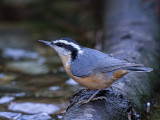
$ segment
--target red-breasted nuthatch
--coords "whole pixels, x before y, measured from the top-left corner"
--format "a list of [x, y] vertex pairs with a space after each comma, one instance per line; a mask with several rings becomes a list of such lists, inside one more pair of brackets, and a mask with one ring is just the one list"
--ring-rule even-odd
[[108, 87], [114, 82], [122, 77], [128, 73], [133, 71], [138, 72], [149, 72], [153, 70], [152, 68], [143, 67], [143, 65], [141, 64], [130, 63], [124, 60], [114, 57], [111, 55], [103, 53], [99, 51], [81, 46], [76, 42], [73, 40], [69, 38], [61, 38], [51, 42], [47, 41], [40, 40], [38, 41], [42, 42], [51, 47], [57, 52], [61, 59], [63, 63], [65, 69], [68, 75], [74, 80], [81, 85], [86, 87], [90, 89], [103, 89]]

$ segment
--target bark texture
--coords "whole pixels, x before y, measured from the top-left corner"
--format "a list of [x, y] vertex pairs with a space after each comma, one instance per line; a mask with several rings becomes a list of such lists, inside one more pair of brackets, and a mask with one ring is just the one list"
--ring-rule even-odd
[[154, 4], [147, 0], [107, 0], [105, 4], [106, 8], [104, 12], [104, 20], [105, 38], [106, 38], [104, 46], [106, 52], [127, 60], [131, 62], [140, 63], [144, 64], [146, 67], [150, 67], [155, 70], [150, 73], [130, 73], [121, 79], [112, 84], [112, 89], [106, 89], [99, 92], [96, 97], [105, 97], [105, 99], [98, 99], [90, 102], [86, 104], [78, 104], [79, 101], [89, 98], [95, 91], [93, 90], [82, 90], [74, 94], [71, 98], [70, 102], [71, 104], [68, 108], [64, 116], [64, 120], [127, 120], [129, 115], [133, 120], [143, 119], [145, 116], [145, 107], [146, 103], [150, 101], [153, 90], [154, 83], [158, 83], [160, 66], [159, 61], [160, 56], [159, 43], [160, 43], [158, 33], [159, 28], [154, 11]]

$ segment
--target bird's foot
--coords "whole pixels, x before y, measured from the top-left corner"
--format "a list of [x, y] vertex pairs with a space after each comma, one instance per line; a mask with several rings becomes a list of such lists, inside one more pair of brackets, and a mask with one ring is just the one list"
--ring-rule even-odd
[[92, 99], [84, 100], [79, 101], [77, 104], [86, 104], [90, 102], [90, 101], [103, 100], [103, 99], [107, 101], [106, 97], [104, 97], [100, 96], [102, 97], [97, 97]]
[[107, 98], [102, 96], [101, 97], [97, 97], [92, 99], [91, 101], [98, 100], [103, 100], [103, 99], [107, 101]]
[[96, 97], [95, 99], [95, 97], [99, 92], [101, 90], [97, 90], [88, 100], [83, 100], [77, 103], [80, 104], [85, 104], [91, 102], [89, 101], [100, 100], [105, 99], [106, 101], [108, 100], [104, 97]]
[[82, 100], [77, 103], [78, 104], [86, 104], [90, 102], [89, 100]]

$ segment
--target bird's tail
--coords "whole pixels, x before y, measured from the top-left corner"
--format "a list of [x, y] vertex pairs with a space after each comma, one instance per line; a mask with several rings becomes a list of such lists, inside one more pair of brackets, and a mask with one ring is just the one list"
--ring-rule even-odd
[[135, 66], [137, 67], [129, 67], [126, 69], [130, 71], [141, 72], [150, 72], [154, 69], [146, 67], [141, 67]]

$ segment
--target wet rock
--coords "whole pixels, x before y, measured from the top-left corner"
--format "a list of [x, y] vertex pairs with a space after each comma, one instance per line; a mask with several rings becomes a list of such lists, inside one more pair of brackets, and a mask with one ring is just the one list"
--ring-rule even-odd
[[15, 99], [14, 97], [10, 96], [4, 96], [0, 98], [0, 104], [9, 103]]
[[72, 91], [77, 91], [78, 90], [79, 92], [80, 89], [84, 89], [86, 88], [81, 86], [81, 88], [78, 83], [73, 80], [74, 79], [69, 78], [66, 82], [65, 80], [65, 84], [69, 87], [67, 88], [70, 89]]
[[1, 84], [10, 82], [14, 80], [18, 77], [16, 74], [7, 74], [1, 73], [0, 76], [0, 82]]
[[0, 118], [3, 118], [14, 119], [21, 116], [22, 114], [21, 113], [17, 113], [7, 112], [0, 112]]
[[0, 95], [5, 95], [0, 98], [0, 105], [1, 103], [1, 102], [6, 101], [6, 102], [4, 103], [9, 103], [7, 101], [9, 101], [10, 103], [10, 99], [11, 101], [17, 98], [23, 98], [33, 96], [33, 93], [28, 93], [30, 92], [24, 93], [26, 92], [23, 92], [19, 93], [3, 93], [5, 94], [1, 93]]
[[0, 28], [0, 42], [1, 40], [0, 48], [13, 48], [28, 49], [32, 49], [33, 47], [33, 45], [31, 45], [32, 39], [31, 40], [32, 34], [27, 31], [27, 30], [19, 28], [15, 28], [15, 27], [13, 28]]
[[37, 97], [41, 97], [54, 98], [68, 98], [74, 93], [70, 90], [66, 90], [60, 89], [54, 90], [50, 90], [50, 88], [48, 89], [44, 89], [40, 90], [35, 93]]
[[0, 73], [0, 79], [4, 78], [5, 74], [4, 73]]
[[56, 105], [52, 104], [38, 103], [24, 102], [26, 103], [17, 103], [13, 102], [9, 105], [8, 109], [12, 110], [13, 111], [19, 111], [31, 114], [43, 113], [47, 113], [50, 114], [54, 113], [60, 110], [60, 108]]
[[2, 52], [2, 57], [5, 58], [10, 58], [14, 60], [27, 59], [37, 59], [39, 55], [37, 54], [39, 53], [23, 50], [25, 49], [18, 49], [8, 48], [4, 48]]
[[66, 84], [71, 85], [78, 85], [78, 83], [76, 82], [71, 78], [67, 80], [66, 83]]
[[23, 97], [29, 95], [24, 92], [19, 92], [21, 93], [13, 93], [12, 96], [19, 97]]
[[53, 73], [64, 72], [65, 72], [65, 70], [63, 66], [61, 66], [61, 67], [53, 69]]
[[23, 73], [34, 75], [41, 74], [45, 74], [49, 72], [49, 68], [44, 64], [40, 62], [36, 61], [38, 60], [33, 60], [29, 61], [25, 60], [27, 61], [17, 61], [9, 62], [6, 64], [7, 68], [13, 71], [17, 71]]
[[60, 86], [53, 86], [49, 87], [49, 90], [56, 91], [54, 90], [59, 90], [60, 88]]
[[3, 118], [1, 119], [5, 120], [6, 117], [6, 120], [8, 119], [11, 120], [52, 120], [50, 119], [54, 120], [46, 113], [42, 113], [31, 115], [24, 115], [21, 113], [7, 112], [0, 112], [0, 119]]
[[17, 85], [18, 85], [24, 88], [24, 86], [27, 90], [34, 91], [39, 91], [40, 89], [44, 89], [48, 88], [52, 86], [64, 86], [65, 82], [65, 78], [61, 75], [55, 75], [52, 74], [48, 75], [43, 75], [31, 76], [25, 75], [21, 77], [19, 77], [19, 79], [17, 81]]
[[[60, 67], [57, 69], [55, 69], [59, 72], [64, 71], [64, 68], [59, 66], [61, 65], [62, 67], [62, 63], [58, 55], [54, 54], [51, 56], [51, 55], [44, 57], [46, 58], [46, 62], [47, 64], [52, 66], [55, 67]], [[53, 71], [54, 73], [54, 68]]]
[[[4, 105], [5, 104], [0, 104], [0, 111], [6, 111], [7, 109], [6, 104]], [[0, 120], [1, 120], [1, 119], [0, 118]]]
[[27, 92], [27, 91], [17, 86], [9, 85], [0, 85], [0, 93], [4, 93], [2, 94], [9, 93], [14, 93]]
[[39, 113], [41, 114], [29, 115], [24, 115], [20, 118], [17, 120], [52, 120], [50, 119], [54, 120], [46, 113]]
[[62, 120], [63, 116], [64, 115], [57, 115], [57, 118], [60, 120]]

